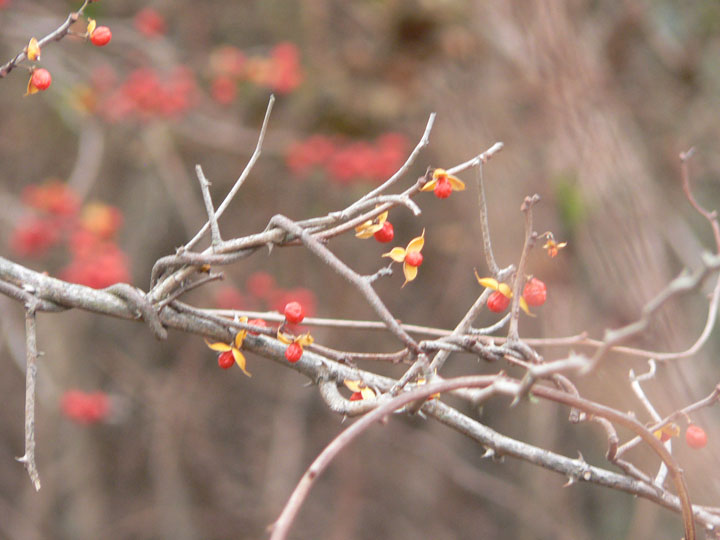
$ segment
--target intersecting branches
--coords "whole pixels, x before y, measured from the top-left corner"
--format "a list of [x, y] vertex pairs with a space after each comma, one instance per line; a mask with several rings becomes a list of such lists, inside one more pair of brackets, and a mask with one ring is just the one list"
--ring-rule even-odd
[[[383, 184], [340, 210], [296, 222], [282, 215], [272, 216], [263, 231], [223, 241], [218, 219], [239, 194], [260, 156], [273, 105], [271, 97], [258, 137], [256, 148], [242, 173], [216, 209], [212, 202], [211, 185], [199, 164], [196, 171], [208, 221], [177, 253], [159, 259], [153, 267], [148, 293], [124, 283], [100, 291], [64, 282], [0, 258], [0, 292], [33, 308], [28, 308], [28, 389], [36, 357], [34, 312], [77, 308], [119, 318], [144, 321], [159, 340], [166, 337], [168, 328], [196, 334], [228, 345], [223, 348], [249, 351], [306, 375], [318, 388], [319, 396], [338, 414], [363, 417], [337, 438], [309, 469], [275, 526], [274, 537], [283, 538], [314, 480], [338, 452], [373, 423], [393, 413], [418, 414], [434, 419], [470, 437], [486, 449], [486, 455], [508, 455], [566, 475], [570, 482], [585, 481], [638, 495], [682, 514], [686, 539], [694, 539], [694, 519], [710, 530], [720, 531], [720, 517], [714, 512], [692, 506], [680, 465], [654, 433], [660, 423], [648, 428], [630, 414], [583, 398], [569, 377], [589, 369], [620, 342], [647, 329], [653, 315], [670, 297], [699, 288], [706, 276], [720, 268], [720, 256], [705, 256], [703, 268], [691, 276], [681, 276], [645, 308], [642, 320], [607, 336], [605, 342], [592, 342], [585, 334], [561, 339], [521, 339], [519, 328], [520, 311], [527, 311], [527, 260], [538, 236], [533, 229], [532, 207], [540, 200], [538, 195], [527, 197], [521, 207], [525, 222], [523, 247], [517, 264], [500, 268], [493, 254], [482, 175], [484, 164], [504, 147], [500, 142], [470, 160], [451, 168], [431, 170], [409, 185], [399, 186], [428, 143], [435, 116], [431, 115], [420, 140], [400, 169]], [[483, 250], [492, 278], [480, 279], [482, 289], [453, 330], [401, 324], [374, 288], [374, 283], [392, 273], [392, 267], [383, 267], [370, 275], [361, 275], [331, 250], [330, 241], [399, 206], [416, 215], [423, 211], [415, 197], [440, 174], [451, 175], [476, 168]], [[285, 326], [287, 315], [200, 310], [180, 300], [186, 292], [222, 276], [210, 268], [235, 263], [263, 249], [293, 246], [309, 250], [322, 265], [332, 268], [371, 307], [379, 320], [361, 321], [307, 319], [303, 324], [387, 332], [400, 344], [392, 352], [367, 350], [356, 352], [337, 349], [307, 341], [302, 355], [290, 361]], [[437, 393], [448, 394], [474, 408], [493, 398], [510, 398], [513, 404], [525, 396], [561, 404], [571, 409], [570, 422], [592, 421], [601, 427], [608, 440], [607, 461], [622, 470], [621, 474], [559, 455], [542, 448], [504, 436], [442, 402]], [[502, 365], [498, 374], [443, 380], [442, 371], [449, 357], [459, 352]], [[636, 464], [621, 459], [627, 447], [643, 442], [658, 458], [673, 481], [674, 493]], [[510, 302], [510, 312], [483, 329], [472, 326], [493, 292], [501, 292]], [[597, 348], [594, 359], [570, 352], [548, 362], [533, 348], [540, 345], [557, 346], [591, 345]], [[388, 378], [358, 365], [372, 361], [402, 365], [402, 371]], [[26, 430], [25, 463], [34, 482], [34, 430]], [[404, 259], [390, 258], [405, 265], [413, 242], [424, 245], [424, 233], [402, 249]], [[281, 323], [279, 328], [261, 327], [248, 320], [249, 316]], [[616, 428], [629, 429], [636, 438], [622, 445]], [[525, 375], [517, 379], [506, 375], [504, 368], [519, 367]], [[358, 399], [344, 397], [339, 388], [345, 386], [360, 394]], [[208, 230], [210, 234], [209, 247], [193, 251]], [[701, 402], [704, 407], [718, 402], [716, 393]], [[412, 273], [403, 268], [407, 281], [414, 279], [419, 261]], [[490, 336], [508, 325], [507, 337]], [[34, 415], [28, 408], [25, 424], [32, 426]], [[456, 187], [464, 189], [464, 184], [454, 177]], [[714, 224], [715, 214], [705, 213]]]

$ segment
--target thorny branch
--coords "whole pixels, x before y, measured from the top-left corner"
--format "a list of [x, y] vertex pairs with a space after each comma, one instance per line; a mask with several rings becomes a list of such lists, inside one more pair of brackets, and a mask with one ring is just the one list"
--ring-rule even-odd
[[[366, 414], [332, 441], [317, 457], [300, 480], [272, 529], [271, 540], [283, 540], [287, 535], [294, 519], [316, 480], [338, 454], [373, 424], [415, 401], [425, 399], [434, 394], [461, 388], [483, 388], [487, 390], [486, 398], [496, 395], [515, 396], [520, 389], [519, 383], [500, 374], [496, 376], [473, 376], [456, 378], [417, 387], [403, 394], [387, 400], [378, 400], [377, 407]], [[679, 507], [683, 515], [686, 539], [695, 539], [694, 519], [698, 517], [698, 510], [691, 506], [682, 472], [672, 456], [656, 438], [645, 427], [632, 417], [596, 403], [544, 386], [536, 386], [533, 392], [535, 396], [582, 410], [586, 414], [615, 422], [637, 433], [663, 461], [671, 472], [679, 497], [667, 493], [662, 497], [663, 503]], [[593, 481], [597, 469], [588, 465], [584, 460], [579, 459], [580, 471], [575, 467], [573, 473], [568, 475], [571, 480]], [[483, 441], [493, 453], [504, 451], [502, 435]], [[434, 417], [435, 408], [445, 409], [442, 404], [432, 402], [424, 404], [423, 411]], [[632, 480], [633, 484], [642, 485], [648, 489], [647, 482]], [[548, 451], [540, 450], [548, 457], [553, 454]], [[720, 517], [713, 518], [720, 524]], [[508, 454], [516, 455], [515, 451]]]
[[[515, 273], [513, 302], [508, 339], [481, 335], [501, 328], [508, 321], [507, 316], [487, 329], [475, 330], [470, 326], [490, 293], [482, 292], [453, 331], [402, 324], [395, 319], [371, 284], [385, 273], [361, 277], [330, 250], [327, 241], [392, 208], [403, 205], [417, 215], [421, 209], [412, 199], [428, 180], [427, 174], [398, 194], [386, 193], [400, 181], [428, 142], [435, 115], [431, 115], [421, 139], [399, 171], [377, 189], [338, 212], [297, 222], [280, 215], [272, 217], [265, 231], [224, 241], [217, 221], [247, 179], [259, 157], [273, 104], [271, 97], [254, 152], [238, 180], [218, 208], [214, 211], [208, 183], [198, 165], [197, 172], [209, 220], [178, 253], [158, 260], [153, 269], [149, 293], [123, 283], [100, 291], [72, 284], [33, 271], [0, 257], [0, 292], [29, 306], [28, 321], [32, 321], [32, 348], [28, 326], [28, 367], [32, 350], [36, 359], [34, 311], [56, 312], [75, 308], [124, 319], [144, 321], [158, 338], [164, 338], [168, 328], [229, 342], [240, 329], [251, 329], [259, 334], [246, 336], [242, 348], [300, 372], [317, 385], [321, 396], [333, 411], [350, 416], [365, 414], [324, 451], [297, 487], [306, 494], [312, 482], [337, 452], [374, 422], [397, 410], [411, 413], [416, 410], [463, 433], [487, 449], [485, 455], [509, 455], [576, 479], [638, 495], [682, 514], [686, 540], [694, 538], [693, 518], [709, 530], [720, 531], [718, 510], [691, 506], [682, 471], [672, 456], [653, 435], [654, 428], [647, 428], [630, 415], [582, 398], [565, 374], [588, 368], [588, 358], [570, 353], [566, 358], [544, 363], [532, 345], [588, 345], [597, 347], [595, 362], [621, 341], [645, 329], [653, 313], [670, 297], [698, 288], [707, 274], [720, 268], [720, 256], [704, 258], [704, 268], [692, 276], [679, 277], [644, 310], [642, 320], [616, 332], [602, 343], [591, 340], [584, 334], [567, 338], [520, 341], [517, 325], [518, 307], [527, 254], [534, 241], [531, 207], [538, 199], [529, 197], [523, 206], [526, 219], [525, 243], [517, 270], [512, 266], [500, 271], [492, 257], [487, 260], [492, 273], [503, 280]], [[304, 323], [346, 328], [383, 330], [395, 336], [404, 348], [392, 353], [351, 353], [317, 345], [309, 346], [297, 363], [288, 364], [284, 356], [286, 345], [275, 339], [273, 330], [260, 328], [227, 318], [228, 313], [197, 309], [178, 300], [183, 293], [218, 276], [201, 272], [206, 266], [231, 264], [266, 247], [304, 246], [348, 281], [374, 309], [380, 321], [308, 320]], [[446, 392], [475, 406], [499, 395], [515, 399], [528, 393], [537, 398], [558, 403], [579, 411], [574, 421], [591, 420], [602, 426], [608, 438], [607, 460], [624, 471], [619, 474], [504, 436], [438, 400], [424, 401], [437, 392]], [[521, 381], [500, 374], [444, 380], [439, 374], [426, 381], [434, 370], [439, 371], [451, 353], [462, 350], [483, 359], [521, 366], [528, 375]], [[619, 457], [635, 439], [620, 447], [614, 425], [628, 428], [658, 456], [673, 478], [676, 495], [657, 484], [644, 472]], [[355, 361], [372, 359], [412, 365], [398, 379], [382, 376], [356, 366]], [[337, 389], [344, 380], [360, 381], [377, 392], [377, 399], [351, 403]], [[447, 170], [451, 175], [483, 164], [504, 147], [498, 142], [477, 157]], [[272, 535], [279, 535], [291, 525], [285, 512], [296, 513], [305, 495], [291, 498]], [[212, 245], [200, 252], [190, 251], [210, 228]], [[481, 217], [486, 255], [492, 255], [486, 218]], [[33, 463], [34, 438], [27, 439], [24, 461]], [[710, 406], [717, 402], [717, 393], [694, 406]], [[278, 314], [260, 314], [260, 319], [282, 321]], [[438, 339], [414, 339], [414, 333]], [[544, 379], [553, 382], [559, 389], [544, 385]], [[480, 182], [481, 206], [485, 199]], [[433, 363], [426, 356], [434, 351]], [[35, 420], [29, 411], [25, 419]]]

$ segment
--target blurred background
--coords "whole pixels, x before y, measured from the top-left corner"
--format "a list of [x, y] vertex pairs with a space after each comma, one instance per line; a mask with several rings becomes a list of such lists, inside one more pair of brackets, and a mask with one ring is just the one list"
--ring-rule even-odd
[[[260, 160], [220, 224], [224, 239], [261, 231], [276, 212], [300, 220], [343, 208], [393, 173], [420, 139], [431, 111], [439, 113], [427, 147], [401, 184], [404, 190], [431, 166], [449, 168], [503, 140], [506, 148], [484, 167], [493, 243], [500, 266], [518, 262], [524, 228], [519, 208], [524, 196], [539, 193], [534, 227], [570, 244], [554, 260], [538, 249], [531, 254], [527, 271], [548, 283], [548, 302], [519, 325], [523, 337], [561, 337], [588, 331], [592, 337], [638, 318], [642, 306], [685, 267], [698, 268], [702, 250], [714, 251], [711, 229], [688, 205], [680, 187], [679, 151], [697, 149], [689, 167], [696, 197], [709, 210], [718, 206], [720, 63], [720, 5], [713, 2], [472, 2], [457, 0], [332, 0], [229, 2], [101, 0], [85, 12], [112, 30], [112, 42], [100, 48], [72, 35], [43, 49], [41, 65], [53, 75], [50, 89], [24, 98], [30, 72], [19, 66], [0, 82], [1, 254], [36, 270], [97, 288], [123, 280], [147, 290], [152, 263], [192, 238], [206, 218], [193, 166], [202, 164], [217, 205], [249, 160], [271, 92], [277, 99]], [[308, 463], [344, 426], [300, 375], [248, 354], [249, 380], [238, 370], [223, 371], [199, 337], [174, 333], [160, 344], [143, 325], [75, 312], [39, 315], [40, 383], [36, 455], [44, 488], [36, 494], [16, 457], [23, 454], [24, 338], [22, 306], [2, 298], [0, 451], [0, 537], [17, 539], [164, 538], [186, 539], [263, 538]], [[679, 516], [622, 493], [581, 484], [563, 489], [566, 479], [515, 460], [482, 460], [483, 449], [442, 426], [417, 418], [399, 418], [373, 429], [341, 455], [314, 488], [295, 526], [293, 538], [569, 539], [678, 538], [682, 534]], [[489, 275], [481, 250], [474, 174], [465, 173], [468, 190], [443, 200], [421, 193], [419, 219], [400, 207], [391, 213], [397, 246], [426, 231], [425, 261], [416, 280], [402, 289], [398, 273], [377, 283], [377, 290], [396, 317], [411, 323], [452, 329], [480, 291], [472, 272]], [[374, 318], [359, 295], [302, 248], [259, 253], [224, 270], [226, 279], [195, 291], [185, 299], [196, 306], [257, 310], [275, 309], [297, 298], [317, 317]], [[606, 442], [597, 426], [568, 424], [567, 411], [550, 404], [525, 403], [508, 410], [508, 400], [487, 403], [478, 419], [500, 432], [603, 467]], [[717, 338], [713, 335], [700, 354], [659, 367], [658, 376], [643, 387], [662, 416], [703, 397], [718, 383]], [[58, 26], [80, 2], [0, 0], [0, 63]], [[720, 427], [716, 410], [702, 410], [690, 419], [708, 432], [709, 446], [695, 451], [676, 438], [675, 454], [686, 471], [692, 502], [718, 506], [719, 495]], [[695, 341], [705, 323], [709, 285], [697, 293], [669, 303], [636, 346], [665, 351], [682, 351]], [[650, 421], [629, 387], [628, 370], [645, 371], [645, 361], [613, 354], [593, 377], [576, 381], [583, 395]], [[332, 250], [361, 273], [374, 273], [387, 246], [349, 236], [331, 241]], [[352, 351], [395, 351], [399, 345], [385, 335], [316, 330], [316, 342]], [[468, 355], [456, 355], [446, 364], [444, 376], [498, 371]], [[653, 476], [658, 461], [639, 448], [629, 458]], [[402, 368], [368, 363], [362, 367], [398, 377]], [[547, 359], [563, 358], [567, 349], [540, 349]]]

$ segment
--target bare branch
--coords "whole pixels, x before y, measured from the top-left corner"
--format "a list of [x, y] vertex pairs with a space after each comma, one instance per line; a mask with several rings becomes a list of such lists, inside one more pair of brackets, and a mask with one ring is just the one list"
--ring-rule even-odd
[[212, 200], [209, 189], [210, 184], [203, 172], [201, 165], [197, 164], [196, 167], [196, 174], [199, 181], [206, 210], [208, 217], [208, 222], [210, 225], [212, 241], [211, 245], [213, 249], [222, 243], [216, 216], [215, 211], [213, 207]]
[[483, 241], [483, 250], [488, 267], [493, 277], [497, 279], [500, 269], [496, 262], [492, 248], [490, 233], [486, 200], [485, 195], [483, 176], [483, 164], [479, 164], [476, 168], [476, 180], [478, 192], [478, 202], [480, 217], [481, 232]]
[[40, 491], [41, 485], [35, 459], [35, 408], [38, 352], [37, 347], [37, 337], [35, 307], [34, 303], [28, 303], [26, 307], [26, 382], [25, 409], [25, 454], [16, 460], [24, 464], [36, 491]]
[[[219, 219], [233, 199], [249, 175], [256, 162], [260, 156], [265, 135], [275, 100], [275, 96], [271, 94], [268, 104], [256, 147], [248, 163], [233, 187], [215, 212], [215, 220]], [[184, 247], [185, 250], [189, 250], [199, 241], [210, 226], [210, 222], [206, 222], [196, 235]]]
[[526, 197], [521, 207], [521, 211], [525, 214], [525, 238], [523, 248], [519, 262], [513, 285], [513, 294], [511, 308], [511, 316], [508, 337], [508, 342], [513, 346], [520, 341], [518, 329], [519, 312], [521, 292], [525, 279], [525, 268], [528, 254], [534, 242], [535, 237], [533, 229], [532, 208], [541, 198], [536, 194], [531, 197]]
[[[78, 10], [70, 13], [64, 22], [56, 29], [39, 40], [37, 45], [42, 48], [43, 46], [52, 41], [58, 41], [65, 37], [69, 32], [70, 26], [76, 22], [83, 13], [85, 9], [91, 0], [85, 0]], [[0, 67], [0, 78], [4, 77], [11, 71], [21, 62], [27, 58], [27, 48], [25, 48], [17, 53], [15, 57], [10, 60]]]

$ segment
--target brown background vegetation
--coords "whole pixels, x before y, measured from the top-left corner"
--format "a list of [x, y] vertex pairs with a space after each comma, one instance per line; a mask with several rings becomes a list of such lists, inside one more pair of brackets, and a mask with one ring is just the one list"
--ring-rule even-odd
[[[565, 336], [588, 330], [594, 335], [637, 318], [641, 306], [684, 267], [697, 267], [702, 246], [711, 246], [710, 230], [690, 210], [680, 190], [678, 153], [693, 145], [698, 150], [690, 168], [698, 197], [708, 209], [717, 206], [720, 10], [713, 2], [485, 2], [401, 0], [346, 2], [335, 0], [233, 2], [159, 1], [150, 4], [167, 18], [167, 35], [151, 41], [136, 32], [131, 19], [146, 2], [101, 0], [89, 13], [113, 30], [113, 42], [101, 50], [68, 38], [43, 50], [43, 65], [53, 73], [53, 87], [41, 95], [23, 98], [27, 77], [20, 68], [0, 82], [0, 177], [4, 242], [22, 212], [19, 197], [23, 187], [53, 177], [71, 180], [84, 197], [117, 204], [126, 217], [119, 243], [131, 258], [133, 283], [146, 290], [153, 261], [185, 242], [203, 224], [203, 207], [193, 170], [202, 163], [217, 199], [233, 184], [251, 153], [270, 91], [248, 84], [231, 106], [220, 106], [209, 97], [208, 59], [215, 48], [229, 43], [252, 55], [287, 40], [299, 46], [304, 79], [296, 91], [279, 96], [260, 162], [221, 224], [225, 237], [262, 230], [273, 213], [303, 219], [343, 207], [369, 185], [341, 186], [320, 175], [298, 181], [283, 160], [289, 144], [317, 133], [367, 141], [392, 130], [416, 143], [432, 110], [438, 113], [430, 144], [406, 180], [408, 185], [429, 166], [450, 167], [503, 140], [506, 149], [485, 167], [493, 242], [501, 266], [516, 261], [522, 245], [521, 198], [537, 191], [543, 198], [535, 216], [538, 231], [551, 230], [571, 244], [556, 260], [534, 252], [528, 269], [549, 284], [549, 299], [535, 320], [521, 320], [521, 336]], [[0, 454], [0, 536], [11, 538], [262, 538], [311, 458], [344, 427], [299, 375], [250, 355], [251, 380], [237, 370], [221, 371], [200, 338], [171, 333], [168, 342], [156, 342], [144, 326], [78, 312], [39, 316], [40, 386], [37, 457], [44, 488], [36, 495], [15, 457], [23, 452], [22, 307], [1, 298], [2, 312]], [[565, 479], [521, 462], [481, 460], [482, 450], [445, 428], [415, 417], [373, 429], [339, 458], [311, 495], [296, 526], [294, 538], [449, 538], [588, 539], [680, 537], [680, 518], [627, 495], [581, 484], [562, 489]], [[452, 328], [479, 291], [471, 270], [484, 271], [474, 191], [439, 201], [427, 194], [420, 219], [396, 209], [396, 238], [408, 239], [427, 228], [426, 261], [417, 280], [400, 291], [397, 274], [376, 286], [389, 308], [405, 322]], [[176, 65], [188, 66], [198, 77], [199, 97], [193, 109], [175, 118], [110, 122], [72, 107], [75, 93], [95, 69], [109, 62], [120, 76], [143, 64], [167, 74]], [[317, 294], [319, 317], [370, 318], [372, 312], [344, 282], [302, 249], [290, 248], [256, 255], [226, 270], [227, 281], [242, 289], [248, 276], [259, 269], [272, 273], [282, 287], [305, 287]], [[553, 450], [603, 465], [604, 440], [593, 425], [570, 426], [562, 409], [525, 403], [512, 410], [499, 398], [485, 406], [480, 418], [494, 429]], [[718, 380], [716, 337], [701, 354], [664, 368], [647, 390], [663, 414], [707, 394]], [[28, 41], [53, 29], [78, 2], [14, 1], [0, 13], [0, 53], [7, 60]], [[709, 448], [693, 453], [678, 443], [677, 456], [687, 471], [693, 502], [717, 505], [720, 425], [713, 410], [692, 419], [708, 429]], [[671, 304], [641, 346], [678, 351], [696, 339], [704, 322], [705, 298], [700, 294]], [[619, 407], [640, 410], [627, 385], [627, 369], [644, 369], [642, 363], [614, 356], [599, 373], [578, 383], [589, 397]], [[114, 396], [114, 421], [78, 427], [60, 415], [59, 396], [68, 388], [100, 389]], [[376, 271], [380, 249], [349, 238], [333, 240], [332, 249], [361, 272]], [[316, 341], [362, 351], [368, 335], [316, 331]], [[448, 375], [496, 370], [460, 354], [445, 367]], [[189, 302], [211, 308], [215, 284], [192, 294]], [[20, 261], [37, 270], [57, 271], [62, 260]], [[393, 350], [393, 341], [373, 334], [374, 349]]]

